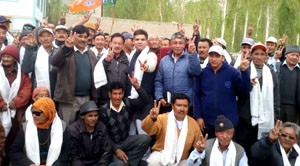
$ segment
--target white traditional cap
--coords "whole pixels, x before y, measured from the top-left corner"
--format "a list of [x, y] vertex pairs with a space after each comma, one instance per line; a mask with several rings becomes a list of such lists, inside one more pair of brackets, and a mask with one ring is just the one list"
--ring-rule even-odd
[[277, 43], [277, 39], [274, 37], [273, 36], [269, 37], [266, 41], [266, 43], [269, 42], [278, 44]]
[[40, 33], [47, 32], [51, 34], [54, 35], [52, 29], [48, 28], [43, 28], [39, 30], [38, 33], [39, 36], [42, 34]]
[[223, 55], [224, 56], [223, 50], [224, 51], [222, 47], [217, 45], [215, 45], [211, 47], [210, 48], [208, 53], [211, 54], [209, 53], [214, 52], [220, 55]]
[[222, 45], [226, 47], [227, 47], [227, 44], [225, 40], [221, 38], [216, 38], [216, 41]]

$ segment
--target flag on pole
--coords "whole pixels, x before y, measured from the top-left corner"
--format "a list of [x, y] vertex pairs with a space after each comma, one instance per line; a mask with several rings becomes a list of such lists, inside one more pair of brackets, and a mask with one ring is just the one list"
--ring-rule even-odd
[[88, 11], [96, 8], [101, 5], [102, 1], [103, 0], [74, 0], [73, 3], [69, 4], [68, 7], [70, 12], [73, 13], [77, 12]]
[[112, 6], [116, 4], [116, 0], [103, 0], [102, 4], [105, 5], [111, 5]]

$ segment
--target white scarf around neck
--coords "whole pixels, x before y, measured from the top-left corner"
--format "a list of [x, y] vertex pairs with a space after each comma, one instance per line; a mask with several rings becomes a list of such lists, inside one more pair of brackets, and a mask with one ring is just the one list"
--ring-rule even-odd
[[[138, 57], [135, 64], [134, 71], [134, 76], [137, 80], [140, 86], [141, 84], [144, 73], [144, 71], [140, 69], [140, 65], [139, 60], [143, 63], [144, 61], [148, 59], [148, 55], [147, 57], [149, 51], [149, 47], [148, 46], [144, 48]], [[130, 94], [131, 95], [127, 98], [135, 99], [139, 97], [138, 93], [137, 92], [133, 86], [132, 86]], [[136, 50], [136, 49], [131, 52], [129, 60], [129, 65], [131, 60], [132, 59], [134, 54], [135, 54]], [[129, 74], [131, 74], [130, 72]]]
[[[278, 142], [280, 146], [281, 155], [283, 160], [283, 164], [285, 164], [282, 166], [291, 166], [291, 165], [289, 161], [286, 153], [284, 149], [280, 143], [279, 140]], [[296, 144], [294, 144], [293, 147], [296, 151], [298, 153], [298, 157], [297, 157], [295, 162], [295, 166], [299, 166], [300, 164], [300, 149], [298, 145]]]
[[[252, 115], [251, 121], [253, 126], [257, 125], [258, 123], [258, 138], [256, 139], [260, 139], [262, 136], [261, 134], [264, 132], [269, 132], [270, 129], [273, 128], [274, 124], [274, 110], [273, 81], [272, 74], [269, 68], [264, 64], [263, 68], [262, 69], [262, 80], [263, 84], [261, 89], [260, 87], [260, 83], [257, 77], [256, 79], [256, 85], [254, 85], [251, 92], [250, 93], [250, 103], [251, 117]], [[252, 79], [258, 76], [257, 75], [257, 73], [256, 68], [253, 62], [253, 60], [250, 65], [250, 78]]]
[[182, 128], [180, 132], [179, 139], [178, 136], [177, 129], [176, 120], [173, 109], [168, 115], [167, 125], [166, 134], [164, 145], [164, 148], [161, 153], [161, 161], [164, 166], [171, 165], [177, 166], [180, 162], [183, 153], [187, 135], [188, 131], [188, 118], [187, 116], [184, 118]]
[[[58, 158], [60, 154], [63, 140], [63, 128], [62, 123], [60, 119], [57, 114], [56, 115], [52, 123], [50, 134], [50, 144], [49, 148], [46, 162], [46, 166], [51, 166]], [[33, 118], [28, 120], [25, 133], [25, 146], [26, 154], [29, 159], [34, 162], [35, 165], [40, 165], [40, 153], [38, 136], [37, 129], [36, 125], [34, 123]]]
[[49, 53], [45, 50], [43, 46], [40, 46], [38, 50], [35, 65], [35, 75], [37, 87], [43, 86], [47, 88], [49, 92], [50, 95], [51, 93], [50, 83], [49, 70]]
[[235, 62], [234, 67], [235, 68], [237, 69], [240, 65], [241, 61], [242, 54], [238, 54], [238, 55]]
[[103, 60], [107, 57], [108, 51], [106, 51], [101, 57], [98, 61], [96, 65], [93, 73], [94, 79], [94, 84], [96, 88], [96, 89], [101, 87], [102, 86], [107, 84], [108, 83], [106, 74], [103, 64]]
[[[3, 67], [1, 62], [0, 65], [0, 94], [3, 99], [7, 105], [7, 108], [9, 104], [15, 97], [16, 97], [19, 91], [21, 82], [21, 70], [20, 65], [18, 62], [17, 65], [18, 66], [17, 77], [16, 78], [10, 86], [9, 82], [5, 74], [4, 68]], [[8, 108], [8, 111], [0, 112], [0, 118], [2, 122], [2, 124], [5, 130], [5, 135], [7, 136], [12, 126], [12, 122], [11, 119], [14, 118], [16, 114], [16, 110], [13, 110]]]
[[234, 144], [233, 141], [231, 141], [228, 147], [228, 151], [226, 156], [225, 165], [223, 162], [223, 155], [219, 148], [219, 144], [218, 139], [215, 139], [210, 156], [209, 162], [211, 166], [233, 166], [235, 165], [236, 157], [236, 149]]

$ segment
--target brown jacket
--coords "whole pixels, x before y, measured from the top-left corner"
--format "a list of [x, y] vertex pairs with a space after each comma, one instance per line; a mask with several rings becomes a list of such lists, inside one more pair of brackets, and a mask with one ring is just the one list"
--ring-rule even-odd
[[[168, 113], [164, 113], [164, 114], [159, 115], [156, 121], [154, 122], [149, 115], [142, 121], [142, 129], [151, 136], [156, 136], [156, 141], [152, 147], [152, 151], [162, 151], [164, 148], [165, 140], [167, 125], [168, 117]], [[181, 159], [181, 161], [187, 159], [189, 155], [189, 152], [195, 147], [196, 143], [200, 138], [201, 133], [200, 128], [196, 121], [192, 118], [188, 116], [188, 131], [185, 144], [183, 153]]]
[[[59, 48], [54, 54], [50, 63], [54, 66], [58, 67], [56, 87], [54, 93], [54, 100], [58, 101], [59, 102], [70, 103], [75, 99], [76, 67], [76, 61], [73, 48], [69, 48], [65, 46], [63, 48]], [[96, 57], [92, 51], [88, 49], [87, 53], [91, 64], [92, 70], [91, 69], [92, 79], [92, 92], [91, 90], [90, 96], [92, 100], [96, 100], [96, 90], [94, 85], [93, 74], [94, 69], [96, 64]]]

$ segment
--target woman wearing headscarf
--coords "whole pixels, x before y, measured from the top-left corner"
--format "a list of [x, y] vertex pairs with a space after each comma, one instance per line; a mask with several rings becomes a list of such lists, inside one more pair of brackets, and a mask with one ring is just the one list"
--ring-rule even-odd
[[55, 166], [59, 165], [60, 166], [67, 165], [68, 159], [68, 148], [67, 144], [65, 140], [68, 140], [67, 132], [64, 131], [65, 127], [65, 123], [58, 117], [53, 100], [47, 97], [44, 97], [39, 99], [33, 103], [31, 112], [33, 118], [29, 120], [23, 124], [23, 129], [19, 132], [17, 137], [11, 147], [10, 155], [11, 157], [11, 164], [18, 166]]
[[[45, 87], [41, 86], [36, 88], [35, 88], [32, 93], [32, 102], [34, 102], [43, 97], [48, 97], [50, 96], [49, 93], [48, 89]], [[31, 111], [32, 107], [32, 104], [28, 106], [25, 112], [25, 121], [29, 121], [27, 120], [32, 119], [32, 115]]]

